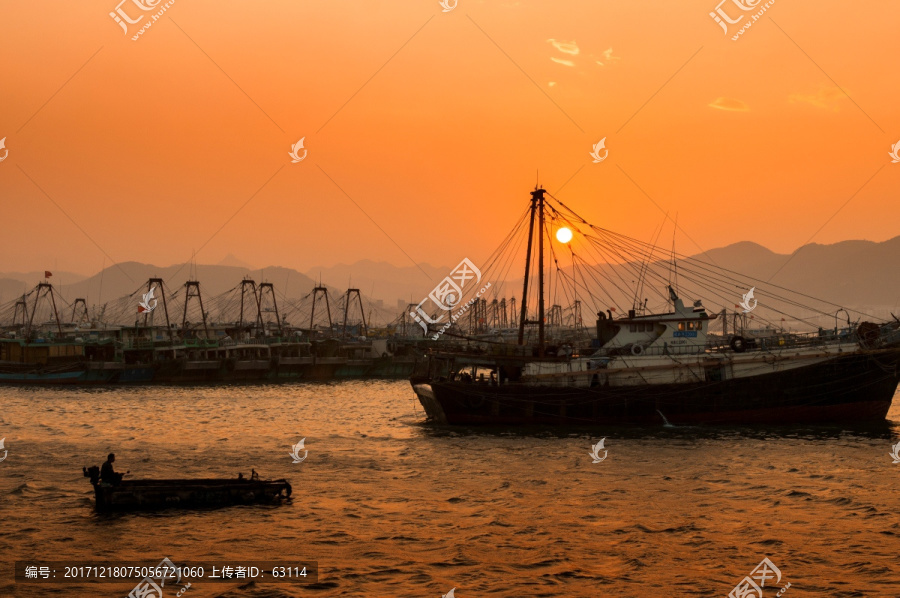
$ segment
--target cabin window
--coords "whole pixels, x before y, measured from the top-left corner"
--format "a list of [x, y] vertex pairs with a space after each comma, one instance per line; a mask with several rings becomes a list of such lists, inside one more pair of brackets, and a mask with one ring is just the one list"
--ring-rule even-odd
[[690, 330], [694, 330], [694, 322], [688, 322], [687, 325], [687, 329]]
[[630, 332], [636, 332], [637, 330], [637, 325], [635, 324], [630, 324], [629, 328]]
[[696, 326], [697, 330], [702, 330], [702, 322], [697, 322]]
[[685, 322], [679, 322], [678, 325], [678, 330], [680, 331], [684, 331], [685, 329]]

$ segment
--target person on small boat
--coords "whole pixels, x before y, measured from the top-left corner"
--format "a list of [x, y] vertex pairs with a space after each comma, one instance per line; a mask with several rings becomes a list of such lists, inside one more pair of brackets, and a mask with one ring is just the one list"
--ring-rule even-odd
[[118, 473], [114, 471], [113, 464], [115, 460], [115, 455], [111, 452], [108, 456], [107, 461], [102, 464], [100, 475], [101, 482], [113, 485], [117, 485], [121, 483], [123, 476], [130, 472], [122, 473]]

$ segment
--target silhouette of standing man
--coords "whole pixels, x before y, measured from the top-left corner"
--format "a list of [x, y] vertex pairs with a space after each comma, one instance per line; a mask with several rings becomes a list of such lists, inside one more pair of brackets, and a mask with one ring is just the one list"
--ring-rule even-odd
[[118, 485], [126, 474], [122, 473], [117, 473], [114, 471], [113, 464], [115, 460], [115, 455], [111, 452], [108, 456], [107, 461], [102, 464], [100, 476], [101, 483], [102, 482], [113, 485]]

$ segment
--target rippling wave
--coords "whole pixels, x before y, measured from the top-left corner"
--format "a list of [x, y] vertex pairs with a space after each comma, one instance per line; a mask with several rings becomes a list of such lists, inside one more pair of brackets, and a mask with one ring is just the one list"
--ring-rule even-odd
[[[184, 598], [289, 598], [303, 596], [441, 596], [454, 587], [457, 598], [484, 596], [724, 596], [766, 556], [791, 584], [784, 596], [900, 597], [900, 522], [896, 486], [900, 468], [888, 454], [900, 433], [900, 403], [896, 401], [886, 424], [866, 427], [752, 428], [459, 429], [429, 426], [406, 382], [346, 382], [332, 384], [71, 389], [0, 389], [0, 432], [10, 453], [0, 465], [0, 535], [5, 556], [0, 565], [0, 596], [126, 596], [133, 584], [25, 585], [11, 583], [14, 559], [136, 561], [317, 560], [320, 582], [303, 586], [257, 582], [229, 585], [195, 583]], [[100, 515], [93, 512], [93, 492], [81, 466], [99, 465], [110, 451], [117, 453], [116, 467], [137, 477], [232, 477], [256, 469], [263, 478], [289, 478], [294, 488], [293, 503], [277, 506], [239, 506], [216, 510]], [[293, 464], [289, 449], [303, 437], [309, 454], [302, 464]], [[591, 445], [605, 436], [608, 459], [592, 464]]]

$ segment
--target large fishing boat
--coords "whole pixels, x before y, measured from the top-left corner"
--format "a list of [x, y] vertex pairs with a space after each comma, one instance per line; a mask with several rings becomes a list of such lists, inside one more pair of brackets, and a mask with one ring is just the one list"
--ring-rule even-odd
[[[900, 380], [900, 322], [861, 321], [865, 313], [852, 322], [849, 310], [720, 267], [699, 257], [664, 260], [658, 247], [591, 225], [540, 187], [532, 193], [531, 204], [517, 230], [528, 233], [517, 343], [513, 344], [478, 337], [471, 352], [435, 352], [411, 378], [411, 384], [431, 421], [443, 424], [557, 425], [584, 426], [603, 424], [786, 424], [884, 420]], [[565, 267], [553, 248], [556, 284], [597, 303], [606, 300], [619, 306], [599, 310], [593, 347], [560, 336], [558, 327], [550, 336], [545, 311], [545, 238], [553, 229], [569, 231], [558, 235], [571, 255], [571, 266]], [[708, 311], [702, 304], [706, 297], [733, 302], [743, 288], [742, 312]], [[810, 325], [808, 333], [785, 330], [788, 306], [804, 310], [793, 322]], [[492, 271], [505, 273], [509, 261], [498, 249], [482, 278]], [[665, 309], [651, 310], [642, 291], [658, 293]], [[815, 316], [835, 318], [834, 329], [817, 326]], [[537, 290], [531, 282], [533, 253], [537, 254]], [[761, 331], [750, 331], [750, 318], [767, 325]], [[521, 246], [512, 233], [504, 242], [504, 247]], [[616, 318], [622, 302], [631, 300], [627, 314]], [[451, 330], [466, 318], [450, 316]], [[846, 315], [847, 326], [837, 324], [838, 313]], [[460, 292], [456, 304], [465, 304], [465, 291]], [[680, 295], [689, 293], [693, 301], [686, 304]], [[682, 278], [680, 287], [673, 280], [673, 274]], [[573, 228], [580, 238], [571, 240]], [[529, 311], [536, 302], [536, 315]]]

